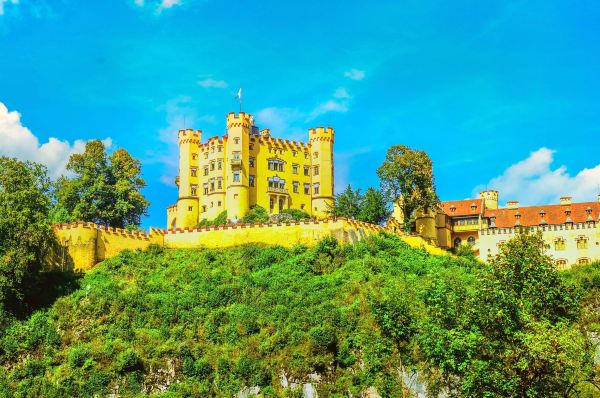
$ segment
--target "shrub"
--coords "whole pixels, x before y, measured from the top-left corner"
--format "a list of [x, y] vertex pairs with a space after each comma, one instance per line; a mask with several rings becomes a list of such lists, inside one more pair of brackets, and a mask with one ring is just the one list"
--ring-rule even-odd
[[266, 209], [258, 205], [253, 205], [250, 209], [248, 213], [246, 214], [242, 220], [245, 223], [265, 223], [269, 221], [269, 215]]

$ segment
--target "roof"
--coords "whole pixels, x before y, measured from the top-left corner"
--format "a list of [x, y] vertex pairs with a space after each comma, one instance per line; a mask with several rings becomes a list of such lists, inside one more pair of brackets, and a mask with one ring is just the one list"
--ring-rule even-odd
[[440, 203], [445, 214], [451, 217], [471, 216], [475, 216], [481, 213], [483, 203], [483, 199], [480, 198], [476, 199], [470, 199], [451, 201], [442, 202]]
[[[576, 223], [582, 223], [588, 221], [590, 216], [595, 221], [600, 220], [600, 202], [581, 202], [579, 203], [543, 205], [541, 206], [529, 206], [513, 208], [486, 209], [484, 213], [485, 217], [495, 216], [495, 226], [501, 228], [514, 227], [516, 223], [518, 213], [520, 225], [525, 226], [535, 226], [543, 224], [541, 214], [542, 210], [544, 214], [543, 220], [549, 225], [564, 224], [567, 220], [566, 210], [570, 211], [569, 217], [571, 222]], [[591, 209], [591, 214], [587, 213], [588, 208]]]

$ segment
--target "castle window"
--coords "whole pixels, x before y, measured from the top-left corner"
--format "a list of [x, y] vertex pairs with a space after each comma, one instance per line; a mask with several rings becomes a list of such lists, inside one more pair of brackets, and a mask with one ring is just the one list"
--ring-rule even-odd
[[319, 185], [318, 183], [313, 185], [313, 192], [315, 195], [319, 194]]
[[204, 184], [203, 187], [204, 193], [205, 195], [208, 194], [208, 184]]
[[301, 204], [300, 208], [301, 206], [301, 210], [304, 210], [305, 208], [305, 204]]
[[255, 167], [255, 159], [254, 157], [250, 157], [249, 160], [249, 167]]
[[588, 249], [588, 241], [587, 237], [585, 237], [581, 236], [583, 237], [578, 237], [576, 241], [577, 241], [577, 249]]
[[216, 180], [212, 179], [210, 181], [210, 190], [212, 193], [215, 189], [215, 181]]
[[562, 238], [556, 238], [554, 241], [554, 247], [555, 251], [562, 251], [566, 249], [566, 243], [564, 239]]
[[299, 193], [299, 182], [297, 181], [293, 181], [293, 192], [295, 193]]
[[274, 204], [275, 200], [273, 196], [271, 196], [270, 199], [270, 210], [272, 213], [274, 206]]
[[562, 270], [566, 268], [567, 264], [567, 260], [565, 259], [559, 259], [557, 260], [556, 260], [555, 264], [558, 270]]
[[293, 174], [298, 174], [298, 170], [299, 166], [298, 164], [293, 164], [292, 166], [292, 170]]
[[216, 162], [212, 161], [210, 163], [210, 170], [213, 171], [215, 170], [215, 163]]
[[470, 246], [474, 246], [475, 244], [475, 237], [471, 236], [469, 236], [467, 240], [467, 241]]
[[233, 182], [240, 182], [240, 175], [239, 171], [235, 171], [233, 174]]
[[451, 213], [452, 212], [455, 212], [456, 210], [456, 208], [453, 204], [450, 208]]
[[475, 211], [477, 207], [475, 203], [472, 203], [471, 206], [471, 210], [474, 211]]
[[314, 168], [313, 175], [315, 176], [319, 175], [319, 166], [314, 166]]
[[295, 151], [292, 151], [293, 156], [296, 157], [297, 155], [297, 151], [293, 150]]
[[252, 144], [250, 144], [249, 147], [250, 150], [253, 150], [254, 149], [254, 145]]
[[313, 156], [315, 159], [318, 158], [318, 152], [314, 152], [313, 155]]
[[221, 207], [222, 206], [222, 202], [220, 201], [218, 201], [218, 207]]
[[235, 152], [231, 153], [233, 154], [233, 159], [236, 160], [240, 160], [240, 152]]
[[249, 177], [249, 185], [250, 187], [254, 187], [255, 185], [255, 176], [251, 175]]
[[204, 159], [208, 159], [208, 152], [205, 152], [204, 155]]
[[191, 170], [191, 175], [192, 177], [196, 177], [197, 175], [197, 169], [196, 167], [192, 167]]
[[284, 198], [282, 198], [280, 197], [278, 202], [279, 206], [279, 211], [281, 212], [283, 210], [284, 206]]
[[218, 152], [222, 152], [223, 147], [221, 146], [223, 145], [219, 145], [218, 148]]
[[308, 152], [305, 152], [304, 155], [305, 159], [308, 159], [309, 157], [309, 156]]
[[192, 159], [195, 160], [197, 160], [198, 156], [198, 155], [197, 153], [193, 153], [192, 155]]
[[219, 178], [217, 181], [217, 187], [219, 190], [222, 189], [222, 178]]
[[304, 194], [309, 195], [310, 193], [310, 184], [306, 183], [304, 185]]
[[202, 206], [202, 211], [205, 212], [206, 212], [207, 208], [207, 206], [205, 205]]
[[214, 202], [211, 202], [210, 205], [211, 208], [215, 207], [214, 206]]
[[304, 174], [305, 176], [309, 176], [309, 168], [310, 170], [309, 166], [304, 166]]
[[577, 260], [577, 265], [589, 265], [590, 263], [590, 259], [588, 258], [580, 258], [578, 259]]
[[193, 207], [192, 206], [188, 206], [188, 211], [191, 211], [189, 212], [193, 211]]
[[190, 188], [191, 196], [196, 196], [197, 194], [197, 185], [191, 185]]
[[454, 247], [456, 247], [460, 246], [462, 242], [461, 238], [458, 237], [454, 239]]
[[222, 160], [218, 160], [217, 163], [217, 168], [218, 170], [222, 170]]
[[283, 168], [284, 162], [280, 160], [275, 159], [272, 159], [268, 160], [268, 168], [269, 170], [278, 171], [283, 171]]
[[234, 137], [234, 142], [235, 144], [239, 144], [240, 139], [237, 137], [235, 139]]
[[204, 177], [205, 176], [207, 176], [209, 171], [208, 166], [205, 166], [203, 170]]

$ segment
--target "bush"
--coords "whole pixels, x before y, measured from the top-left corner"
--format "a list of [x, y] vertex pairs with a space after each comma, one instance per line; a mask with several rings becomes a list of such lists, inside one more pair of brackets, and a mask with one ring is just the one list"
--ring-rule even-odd
[[258, 205], [253, 205], [250, 209], [248, 213], [246, 214], [242, 220], [244, 224], [245, 223], [251, 224], [252, 223], [265, 223], [269, 221], [269, 215], [266, 209]]
[[282, 214], [289, 214], [294, 221], [306, 220], [310, 219], [310, 215], [306, 212], [302, 210], [296, 209], [285, 209], [280, 212]]

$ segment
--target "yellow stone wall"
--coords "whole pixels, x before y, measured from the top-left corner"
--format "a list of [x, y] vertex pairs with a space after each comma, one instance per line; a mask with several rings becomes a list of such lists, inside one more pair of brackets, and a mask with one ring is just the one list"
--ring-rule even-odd
[[[276, 224], [241, 224], [202, 228], [167, 230], [152, 229], [150, 234], [128, 232], [124, 230], [100, 227], [92, 223], [63, 224], [55, 226], [55, 232], [61, 245], [69, 256], [63, 256], [63, 262], [56, 265], [69, 266], [76, 270], [85, 271], [90, 269], [97, 263], [114, 256], [124, 250], [146, 249], [152, 243], [168, 248], [226, 248], [251, 243], [289, 247], [299, 244], [313, 246], [321, 239], [331, 236], [343, 243], [354, 243], [370, 235], [385, 231], [392, 233], [390, 229], [381, 226], [347, 219], [339, 218]], [[412, 247], [422, 248], [433, 254], [440, 255], [447, 255], [446, 251], [431, 245], [419, 236], [399, 236]]]
[[59, 266], [71, 268], [76, 271], [86, 271], [90, 269], [97, 263], [114, 256], [126, 249], [134, 250], [147, 248], [152, 243], [164, 246], [164, 232], [157, 229], [152, 229], [150, 234], [129, 231], [116, 228], [104, 228], [92, 223], [79, 223], [55, 225], [54, 231], [61, 247], [65, 249], [60, 258]]
[[[178, 188], [178, 202], [167, 210], [167, 228], [195, 228], [202, 219], [213, 219], [226, 209], [230, 220], [241, 219], [253, 205], [260, 205], [272, 213], [278, 213], [280, 209], [294, 208], [306, 211], [310, 215], [317, 218], [326, 218], [328, 206], [333, 202], [334, 187], [333, 170], [333, 157], [334, 129], [319, 127], [309, 130], [308, 143], [272, 137], [268, 128], [259, 132], [251, 114], [241, 113], [228, 113], [226, 121], [227, 134], [210, 138], [202, 144], [202, 132], [189, 129], [179, 131], [179, 175], [176, 181]], [[281, 168], [269, 169], [269, 161], [282, 164]], [[278, 179], [280, 184], [269, 187], [269, 179]]]

